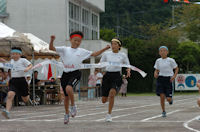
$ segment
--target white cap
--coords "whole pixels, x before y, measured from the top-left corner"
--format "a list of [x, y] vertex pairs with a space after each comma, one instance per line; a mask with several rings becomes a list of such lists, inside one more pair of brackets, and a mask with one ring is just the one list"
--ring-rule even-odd
[[26, 74], [26, 77], [30, 77], [32, 76], [28, 74], [27, 76]]

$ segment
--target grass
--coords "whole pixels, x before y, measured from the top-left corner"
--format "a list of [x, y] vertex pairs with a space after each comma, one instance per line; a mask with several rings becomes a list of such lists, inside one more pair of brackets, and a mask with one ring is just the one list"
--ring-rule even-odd
[[[175, 96], [188, 95], [200, 95], [199, 92], [195, 91], [184, 91], [180, 92], [175, 92], [174, 94]], [[127, 96], [156, 96], [156, 94], [154, 93], [127, 93]]]

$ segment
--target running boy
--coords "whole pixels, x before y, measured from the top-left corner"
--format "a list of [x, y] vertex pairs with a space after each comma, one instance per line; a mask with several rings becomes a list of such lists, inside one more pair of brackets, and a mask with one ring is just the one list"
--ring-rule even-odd
[[[157, 78], [156, 87], [156, 93], [159, 97], [160, 95], [160, 102], [162, 110], [162, 117], [166, 117], [165, 104], [165, 98], [167, 98], [167, 100], [171, 106], [173, 104], [172, 93], [173, 89], [172, 88], [172, 83], [176, 77], [178, 73], [178, 66], [174, 59], [169, 57], [167, 57], [168, 53], [168, 48], [165, 46], [161, 46], [159, 49], [159, 56], [160, 54], [161, 58], [157, 59], [154, 66], [155, 70], [154, 73], [154, 77]], [[175, 74], [174, 72], [173, 70], [175, 70]]]
[[[105, 118], [107, 122], [111, 122], [112, 120], [111, 116], [112, 110], [114, 103], [114, 98], [120, 87], [122, 83], [121, 71], [121, 67], [113, 66], [107, 66], [105, 75], [103, 76], [102, 89], [102, 103], [106, 103], [109, 98], [109, 100], [108, 113]], [[122, 64], [130, 64], [128, 57], [127, 58], [126, 54], [119, 52], [120, 49], [122, 45], [122, 42], [117, 38], [113, 38], [111, 41], [111, 43], [112, 51], [108, 52], [105, 53], [102, 57], [100, 61], [101, 62], [112, 62]], [[127, 72], [127, 77], [130, 77], [130, 70], [128, 67]]]
[[70, 37], [71, 47], [61, 46], [63, 47], [55, 47], [54, 48], [53, 43], [55, 39], [55, 36], [51, 36], [51, 40], [50, 42], [49, 49], [55, 51], [59, 54], [64, 65], [64, 70], [61, 79], [61, 85], [63, 89], [65, 96], [64, 105], [65, 107], [64, 124], [68, 124], [69, 120], [69, 100], [71, 100], [70, 113], [72, 117], [76, 117], [75, 116], [77, 112], [76, 107], [74, 102], [73, 87], [75, 87], [79, 81], [81, 77], [81, 73], [79, 69], [76, 68], [76, 66], [82, 63], [82, 61], [92, 56], [97, 56], [104, 52], [106, 50], [110, 48], [110, 46], [105, 47], [105, 48], [93, 53], [92, 52], [82, 48], [79, 48], [80, 45], [83, 37], [83, 33], [79, 31], [75, 31], [70, 34]]
[[[198, 98], [197, 103], [200, 108], [200, 98]], [[197, 83], [197, 87], [199, 88], [199, 94], [200, 92], [200, 83]]]
[[[21, 58], [22, 52], [21, 48], [17, 47], [13, 47], [11, 50], [11, 59], [10, 63], [13, 65], [13, 69], [11, 69], [11, 79], [9, 83], [9, 91], [7, 97], [6, 105], [6, 109], [4, 110], [3, 110], [2, 114], [5, 118], [9, 119], [10, 117], [10, 111], [12, 106], [12, 102], [16, 94], [21, 97], [24, 102], [28, 102], [29, 100], [29, 96], [28, 85], [25, 78], [25, 72], [27, 72], [32, 68], [32, 64], [26, 59], [25, 58]], [[5, 62], [7, 61], [1, 58], [0, 61]]]

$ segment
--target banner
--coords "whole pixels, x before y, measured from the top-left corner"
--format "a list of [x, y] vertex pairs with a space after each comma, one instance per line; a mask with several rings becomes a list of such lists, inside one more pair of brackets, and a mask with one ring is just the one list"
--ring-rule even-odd
[[198, 83], [200, 83], [200, 74], [178, 74], [175, 80], [175, 90], [177, 91], [192, 90], [196, 90], [194, 91], [198, 90], [198, 87], [195, 85]]
[[[138, 68], [134, 66], [130, 65], [123, 64], [115, 62], [102, 62], [104, 63], [91, 64], [87, 64], [73, 65], [73, 68], [78, 69], [83, 69], [98, 68], [103, 68], [109, 66], [124, 67], [129, 68], [134, 71], [136, 71], [141, 74], [141, 75], [143, 78], [146, 77], [147, 73], [146, 73]], [[59, 67], [60, 68], [69, 67], [64, 65], [63, 64], [62, 62], [58, 62], [54, 60], [46, 60], [48, 61], [44, 61], [38, 64], [37, 64], [31, 68], [33, 69], [43, 66], [47, 65], [48, 64], [53, 64]], [[6, 63], [0, 63], [0, 67], [5, 68], [11, 69], [13, 68], [12, 64]]]

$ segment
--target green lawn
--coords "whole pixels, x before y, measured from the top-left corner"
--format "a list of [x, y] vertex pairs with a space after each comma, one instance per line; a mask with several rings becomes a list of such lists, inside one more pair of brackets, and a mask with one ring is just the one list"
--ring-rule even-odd
[[[175, 92], [174, 96], [175, 94], [175, 96], [184, 95], [198, 95], [200, 94], [196, 91], [188, 91], [186, 92]], [[156, 94], [154, 93], [128, 93], [127, 96], [156, 96]]]

